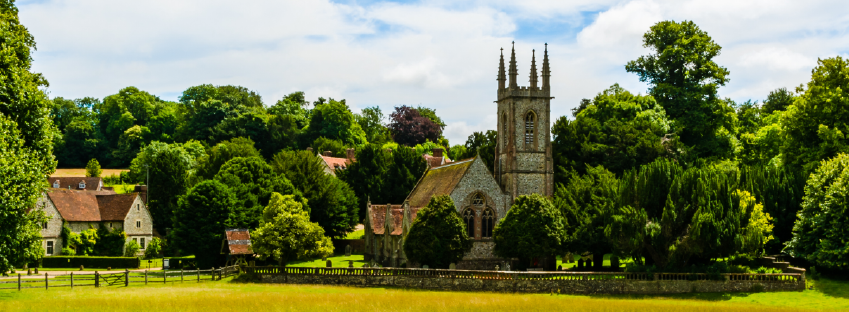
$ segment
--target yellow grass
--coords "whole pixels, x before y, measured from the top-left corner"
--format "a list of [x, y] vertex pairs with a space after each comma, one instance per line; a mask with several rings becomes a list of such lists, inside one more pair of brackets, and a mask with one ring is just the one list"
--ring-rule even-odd
[[[222, 282], [210, 282], [200, 283], [188, 282], [184, 284], [100, 288], [52, 289], [48, 290], [0, 291], [0, 311], [249, 311], [253, 312], [266, 311], [485, 311], [682, 311], [686, 312], [707, 311], [811, 311], [802, 307], [825, 309], [846, 308], [847, 299], [830, 297], [816, 291], [773, 293], [709, 295], [703, 298], [696, 296], [687, 298], [663, 297], [603, 297], [527, 294], [511, 294], [468, 292], [443, 292], [395, 289], [266, 284], [246, 284]], [[761, 301], [775, 296], [785, 298], [779, 302]], [[830, 300], [831, 304], [823, 306], [807, 304]]]
[[[64, 168], [62, 169], [58, 169], [50, 176], [57, 177], [85, 177], [85, 168]], [[118, 176], [122, 172], [130, 170], [128, 169], [102, 169], [101, 177], [105, 177], [109, 176], [114, 175]]]

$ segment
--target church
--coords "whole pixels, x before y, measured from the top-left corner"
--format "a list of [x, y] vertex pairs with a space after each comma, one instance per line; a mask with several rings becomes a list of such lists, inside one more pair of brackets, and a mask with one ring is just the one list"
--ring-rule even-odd
[[517, 81], [518, 71], [514, 47], [511, 51], [509, 70], [505, 71], [503, 48], [500, 58], [497, 79], [498, 140], [493, 168], [488, 168], [479, 157], [429, 167], [402, 204], [376, 204], [368, 203], [365, 224], [365, 258], [392, 267], [408, 267], [416, 265], [407, 260], [403, 250], [404, 238], [416, 217], [418, 211], [428, 204], [432, 196], [447, 195], [451, 197], [459, 214], [466, 224], [473, 246], [456, 265], [458, 269], [472, 269], [493, 270], [497, 264], [503, 266], [506, 260], [494, 255], [492, 234], [495, 226], [507, 213], [516, 197], [522, 195], [537, 194], [553, 196], [553, 171], [550, 130], [550, 71], [546, 43], [541, 72], [541, 86], [533, 53], [530, 70], [530, 85], [519, 87]]

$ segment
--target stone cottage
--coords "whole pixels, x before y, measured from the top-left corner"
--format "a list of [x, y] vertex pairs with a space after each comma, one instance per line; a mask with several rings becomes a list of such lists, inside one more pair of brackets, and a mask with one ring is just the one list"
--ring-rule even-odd
[[98, 229], [101, 224], [110, 229], [126, 231], [127, 241], [134, 240], [141, 246], [140, 255], [153, 237], [152, 216], [138, 193], [117, 194], [113, 192], [68, 190], [64, 189], [47, 189], [38, 201], [35, 207], [44, 211], [49, 220], [42, 225], [41, 233], [46, 256], [60, 255], [61, 250], [64, 246], [61, 236], [63, 224], [67, 225], [75, 234], [92, 228]]
[[546, 47], [542, 68], [542, 85], [538, 86], [538, 75], [534, 56], [531, 62], [530, 87], [519, 87], [517, 83], [518, 73], [514, 49], [511, 54], [509, 72], [505, 71], [503, 53], [500, 59], [497, 90], [498, 138], [495, 154], [494, 168], [490, 171], [479, 157], [452, 163], [429, 163], [429, 167], [402, 205], [368, 203], [365, 223], [366, 258], [390, 266], [410, 265], [403, 251], [404, 238], [419, 210], [425, 207], [432, 196], [450, 195], [460, 216], [464, 219], [473, 247], [457, 265], [457, 269], [491, 269], [505, 261], [493, 255], [492, 232], [495, 226], [506, 214], [515, 198], [521, 195], [538, 194], [550, 197], [553, 193], [553, 165], [551, 152], [550, 121], [550, 71]]

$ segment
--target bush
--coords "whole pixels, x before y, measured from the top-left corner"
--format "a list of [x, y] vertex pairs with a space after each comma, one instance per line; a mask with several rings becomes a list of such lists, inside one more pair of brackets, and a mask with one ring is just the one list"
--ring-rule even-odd
[[66, 247], [61, 249], [61, 255], [66, 256], [74, 256], [76, 255], [76, 251], [73, 249]]
[[158, 237], [154, 237], [148, 245], [146, 249], [144, 254], [146, 259], [150, 259], [155, 257], [160, 254], [160, 253], [162, 249], [162, 241]]
[[125, 257], [132, 257], [136, 255], [140, 249], [140, 248], [139, 244], [135, 241], [131, 240], [132, 241], [128, 241], [125, 245], [125, 251], [124, 253]]
[[404, 251], [410, 260], [417, 262], [422, 265], [427, 265], [433, 268], [448, 268], [451, 263], [455, 263], [462, 259], [464, 253], [471, 249], [472, 244], [467, 234], [467, 229], [459, 215], [452, 200], [449, 196], [433, 196], [425, 208], [418, 212], [418, 216], [413, 222], [404, 243]]
[[95, 159], [91, 159], [88, 163], [86, 167], [86, 177], [98, 177], [102, 174], [102, 170], [100, 165], [98, 161]]
[[94, 247], [94, 252], [99, 256], [119, 257], [123, 255], [125, 240], [126, 242], [126, 236], [124, 231], [116, 229], [111, 230], [107, 228], [101, 223], [101, 224], [97, 232], [99, 239]]
[[88, 257], [82, 256], [78, 257], [74, 256], [56, 256], [52, 257], [46, 257], [42, 259], [42, 268], [77, 268], [82, 265], [86, 268], [108, 268], [110, 267], [114, 269], [134, 269], [140, 267], [141, 262], [139, 258], [131, 257]]

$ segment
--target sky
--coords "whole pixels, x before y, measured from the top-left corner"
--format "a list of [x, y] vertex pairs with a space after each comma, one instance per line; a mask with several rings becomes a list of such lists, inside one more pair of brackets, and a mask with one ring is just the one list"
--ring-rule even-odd
[[380, 1], [339, 0], [249, 1], [190, 0], [173, 1], [75, 0], [18, 0], [20, 18], [38, 42], [32, 69], [48, 78], [50, 97], [80, 98], [87, 96], [102, 98], [132, 85], [167, 100], [177, 101], [183, 90], [199, 84], [241, 85], [259, 93], [267, 106], [293, 91], [304, 91], [311, 102], [319, 97], [345, 99], [354, 112], [366, 107], [379, 106], [387, 116], [397, 105], [430, 106], [445, 122], [444, 136], [453, 144], [462, 144], [472, 132], [496, 128], [496, 78], [500, 47], [507, 53], [515, 41], [520, 85], [528, 85], [532, 49], [540, 53], [548, 42], [552, 77], [552, 116], [571, 116], [571, 108], [616, 83], [635, 93], [646, 93], [648, 86], [623, 68], [628, 61], [653, 52], [642, 46], [642, 36], [656, 22], [692, 20], [724, 49], [714, 61], [730, 70], [730, 82], [719, 90], [719, 96], [737, 101], [762, 101], [772, 89], [806, 84], [818, 58], [849, 57], [849, 8], [844, 1], [728, 0], [596, 0]]

